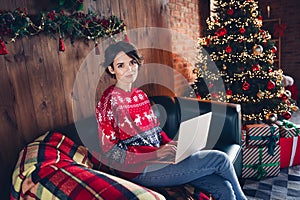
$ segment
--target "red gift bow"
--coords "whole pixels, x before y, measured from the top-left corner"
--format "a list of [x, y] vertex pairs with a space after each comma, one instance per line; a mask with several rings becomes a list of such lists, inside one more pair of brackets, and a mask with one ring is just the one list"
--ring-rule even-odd
[[282, 23], [284, 24], [275, 24], [274, 27], [274, 36], [277, 37], [279, 36], [282, 37], [284, 36], [284, 32], [286, 28], [286, 24]]

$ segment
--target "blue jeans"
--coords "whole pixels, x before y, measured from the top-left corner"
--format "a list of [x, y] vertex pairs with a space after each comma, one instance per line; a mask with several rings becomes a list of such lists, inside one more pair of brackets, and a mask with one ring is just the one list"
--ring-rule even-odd
[[203, 150], [195, 153], [186, 159], [177, 164], [153, 164], [146, 167], [143, 173], [131, 180], [138, 184], [148, 187], [169, 187], [188, 183], [195, 187], [206, 191], [212, 194], [216, 199], [225, 200], [244, 200], [246, 198], [240, 186], [232, 164], [227, 155], [221, 151], [213, 150]]

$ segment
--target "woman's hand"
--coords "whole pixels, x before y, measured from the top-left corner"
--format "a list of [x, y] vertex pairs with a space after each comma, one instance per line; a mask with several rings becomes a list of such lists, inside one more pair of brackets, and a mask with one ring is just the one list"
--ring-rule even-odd
[[171, 141], [170, 143], [163, 145], [157, 150], [157, 158], [171, 157], [175, 157], [176, 152], [177, 148], [177, 142], [175, 141]]

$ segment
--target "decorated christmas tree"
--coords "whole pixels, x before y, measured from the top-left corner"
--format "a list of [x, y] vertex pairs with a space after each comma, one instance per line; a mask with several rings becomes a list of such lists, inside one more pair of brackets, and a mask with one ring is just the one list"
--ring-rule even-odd
[[279, 119], [290, 119], [292, 113], [298, 109], [295, 102], [291, 97], [291, 93], [285, 89], [282, 82], [283, 78], [283, 73], [279, 66], [274, 65], [275, 54], [277, 50], [269, 32], [263, 29], [262, 25], [263, 21], [258, 8], [258, 3], [253, 0], [215, 0], [215, 15], [207, 19], [208, 30], [204, 37], [200, 38], [197, 46], [198, 54], [197, 61], [194, 72], [197, 74], [197, 78], [193, 85], [194, 93], [199, 98], [207, 100], [213, 100], [240, 104], [242, 108], [242, 121], [244, 125], [256, 123], [273, 122]]

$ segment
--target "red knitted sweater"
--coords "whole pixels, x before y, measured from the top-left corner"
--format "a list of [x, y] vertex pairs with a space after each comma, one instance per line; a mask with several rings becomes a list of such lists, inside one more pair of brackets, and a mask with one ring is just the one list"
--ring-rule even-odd
[[98, 124], [98, 135], [102, 152], [101, 162], [118, 171], [119, 174], [127, 178], [132, 178], [142, 172], [149, 163], [148, 160], [156, 158], [156, 150], [162, 145], [172, 141], [159, 126], [159, 122], [154, 114], [149, 100], [146, 94], [141, 89], [133, 88], [131, 92], [127, 92], [115, 86], [111, 86], [105, 90], [101, 98], [96, 107], [96, 116]]

